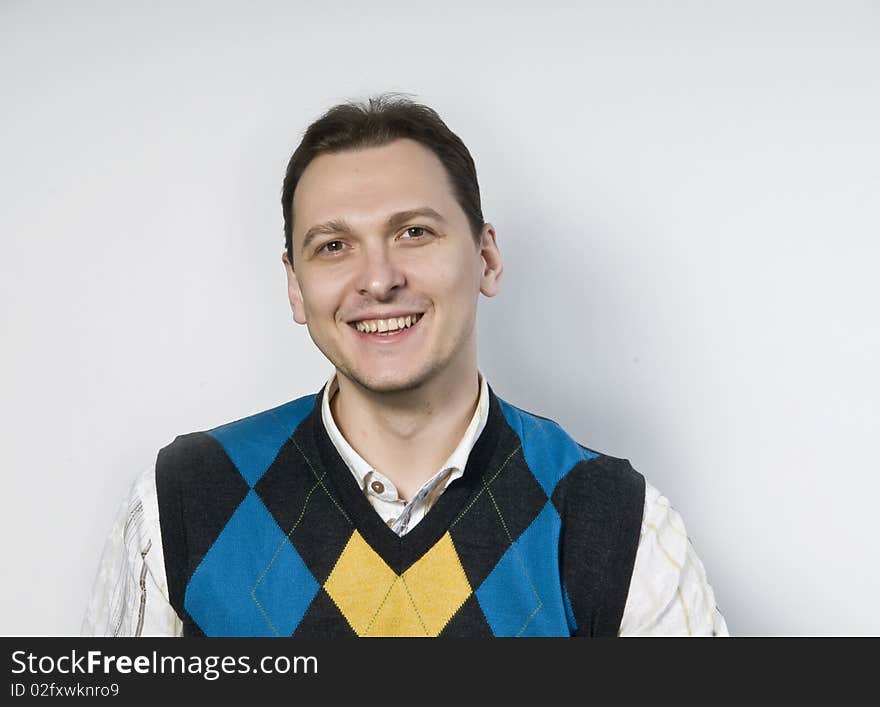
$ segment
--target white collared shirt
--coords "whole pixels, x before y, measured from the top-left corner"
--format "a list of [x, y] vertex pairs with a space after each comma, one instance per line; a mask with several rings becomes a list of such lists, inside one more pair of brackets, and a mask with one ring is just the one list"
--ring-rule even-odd
[[[163, 556], [154, 465], [137, 474], [127, 498], [122, 501], [105, 544], [81, 628], [82, 636], [181, 636], [183, 625], [170, 603]], [[645, 500], [639, 541], [630, 586], [619, 631], [619, 636], [729, 636], [726, 622], [715, 603], [715, 595], [686, 531], [682, 518], [659, 491], [646, 481]], [[322, 406], [322, 418], [330, 438], [379, 515], [401, 536], [413, 528], [425, 515], [445, 488], [463, 473], [469, 455], [485, 424], [488, 416], [488, 391], [484, 376], [479, 373], [480, 393], [476, 410], [457, 448], [441, 467], [407, 503], [401, 500], [392, 482], [368, 464], [344, 439], [332, 415], [328, 401], [338, 388], [334, 368]]]
[[489, 402], [487, 385], [482, 373], [478, 371], [480, 390], [476, 410], [459, 444], [439, 470], [415, 493], [409, 503], [402, 499], [393, 481], [374, 468], [353, 449], [341, 433], [331, 412], [330, 402], [339, 388], [335, 367], [327, 382], [326, 391], [322, 404], [322, 419], [331, 440], [375, 510], [398, 535], [403, 535], [416, 525], [426, 514], [449, 484], [463, 474], [471, 451], [487, 422]]

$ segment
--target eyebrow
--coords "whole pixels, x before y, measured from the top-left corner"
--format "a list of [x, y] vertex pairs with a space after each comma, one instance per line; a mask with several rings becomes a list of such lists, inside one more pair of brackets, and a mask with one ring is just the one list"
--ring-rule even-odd
[[[315, 238], [322, 235], [345, 234], [351, 234], [355, 230], [343, 219], [332, 219], [332, 220], [313, 226], [306, 232], [300, 253], [304, 253]], [[447, 220], [433, 208], [425, 206], [392, 214], [386, 221], [386, 226], [390, 229], [394, 229], [406, 222], [419, 217], [427, 217], [445, 225]]]

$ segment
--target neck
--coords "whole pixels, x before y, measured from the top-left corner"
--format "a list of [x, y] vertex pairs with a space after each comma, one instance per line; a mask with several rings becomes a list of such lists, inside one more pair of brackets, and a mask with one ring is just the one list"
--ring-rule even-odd
[[464, 371], [447, 369], [444, 377], [429, 380], [414, 389], [389, 393], [377, 393], [355, 383], [337, 371], [338, 390], [330, 401], [330, 409], [337, 427], [348, 442], [368, 463], [393, 481], [404, 498], [408, 499], [428, 479], [436, 473], [459, 443], [476, 409], [480, 391], [479, 373], [475, 362]]

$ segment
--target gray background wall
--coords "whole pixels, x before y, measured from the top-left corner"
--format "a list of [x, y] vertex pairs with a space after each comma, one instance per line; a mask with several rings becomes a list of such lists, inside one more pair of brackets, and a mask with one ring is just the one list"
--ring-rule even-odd
[[5, 582], [0, 587], [0, 633], [76, 634], [110, 520], [133, 478], [175, 434], [210, 427], [318, 390], [331, 368], [290, 314], [280, 256], [283, 246], [279, 197], [285, 163], [307, 124], [333, 103], [386, 90], [406, 91], [435, 108], [470, 147], [478, 166], [486, 218], [495, 225], [506, 264], [501, 294], [480, 302], [480, 364], [499, 396], [555, 420], [591, 448], [628, 458], [681, 512], [732, 633], [740, 635], [880, 634], [880, 618], [871, 608], [880, 588], [875, 512], [880, 484], [877, 459], [880, 339], [877, 324], [880, 191], [880, 10], [871, 2], [382, 2], [334, 4], [295, 2], [29, 2], [0, 2], [0, 183], [3, 483], [0, 517]]

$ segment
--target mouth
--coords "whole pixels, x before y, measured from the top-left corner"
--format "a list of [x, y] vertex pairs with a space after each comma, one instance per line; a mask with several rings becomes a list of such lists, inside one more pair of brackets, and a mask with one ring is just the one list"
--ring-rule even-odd
[[[409, 326], [406, 325], [406, 317], [397, 319], [397, 328], [391, 329], [387, 321], [383, 321], [381, 325], [376, 325], [376, 330], [372, 331], [372, 326], [366, 326], [361, 322], [349, 322], [349, 325], [357, 336], [363, 340], [368, 341], [373, 341], [377, 343], [399, 341], [410, 336], [413, 331], [419, 327], [425, 313], [421, 313], [411, 317]], [[403, 326], [400, 326], [401, 320], [403, 318]]]

